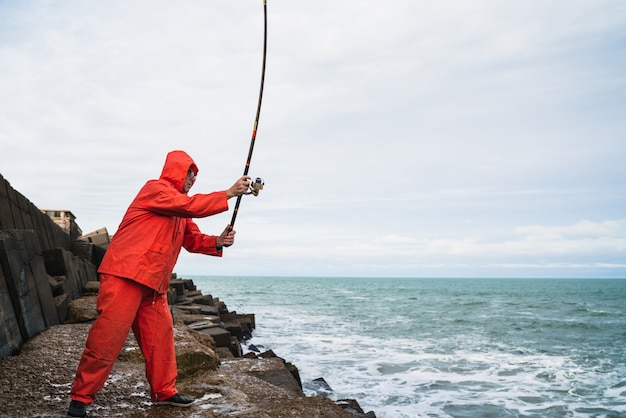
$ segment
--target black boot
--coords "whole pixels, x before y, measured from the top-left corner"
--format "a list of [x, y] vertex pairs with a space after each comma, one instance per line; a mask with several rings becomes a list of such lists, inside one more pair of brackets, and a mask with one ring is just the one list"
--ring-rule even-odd
[[67, 416], [70, 417], [78, 417], [82, 418], [86, 417], [86, 406], [83, 402], [72, 400], [70, 404], [70, 405]]
[[195, 401], [194, 399], [181, 395], [178, 393], [162, 401], [158, 401], [154, 404], [159, 405], [167, 405], [179, 407], [188, 407], [192, 405]]

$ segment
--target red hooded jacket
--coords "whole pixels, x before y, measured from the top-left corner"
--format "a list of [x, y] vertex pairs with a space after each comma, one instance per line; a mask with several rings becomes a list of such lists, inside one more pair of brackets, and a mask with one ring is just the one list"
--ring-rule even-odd
[[182, 246], [190, 252], [219, 256], [223, 255], [216, 247], [217, 237], [203, 234], [192, 219], [210, 216], [228, 210], [228, 205], [225, 191], [189, 196], [181, 192], [189, 169], [197, 173], [198, 169], [192, 158], [183, 151], [171, 151], [167, 156], [160, 178], [156, 180], [149, 180], [139, 192], [127, 210], [97, 272], [127, 278], [147, 286], [160, 293], [166, 293], [169, 286], [169, 280]]

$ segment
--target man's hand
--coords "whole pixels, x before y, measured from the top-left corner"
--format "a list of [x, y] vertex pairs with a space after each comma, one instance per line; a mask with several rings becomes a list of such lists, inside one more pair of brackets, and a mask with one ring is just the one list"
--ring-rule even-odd
[[226, 191], [227, 199], [229, 199], [232, 197], [239, 196], [249, 191], [250, 183], [250, 176], [242, 176], [233, 186]]
[[222, 247], [228, 247], [234, 244], [234, 238], [236, 231], [231, 230], [231, 225], [227, 225], [225, 229], [220, 236], [219, 235], [216, 241], [216, 247], [218, 251], [222, 249]]

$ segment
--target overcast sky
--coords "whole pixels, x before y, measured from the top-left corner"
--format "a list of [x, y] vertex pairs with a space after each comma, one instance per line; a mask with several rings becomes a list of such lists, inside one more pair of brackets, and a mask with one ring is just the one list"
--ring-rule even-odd
[[[265, 188], [258, 197], [245, 196], [236, 221], [237, 241], [221, 259], [183, 253], [175, 270], [181, 275], [255, 275], [461, 277], [626, 277], [626, 3], [622, 0], [476, 0], [470, 1], [268, 0], [268, 48], [264, 98], [250, 174], [264, 178]], [[0, 0], [0, 174], [39, 208], [71, 209], [84, 233], [104, 227], [114, 234], [129, 203], [146, 180], [159, 177], [167, 151], [186, 149], [201, 169], [192, 193], [227, 189], [243, 173], [256, 111], [261, 72], [263, 31], [263, 1], [65, 0]], [[217, 234], [229, 223], [232, 212], [196, 221], [205, 233]]]

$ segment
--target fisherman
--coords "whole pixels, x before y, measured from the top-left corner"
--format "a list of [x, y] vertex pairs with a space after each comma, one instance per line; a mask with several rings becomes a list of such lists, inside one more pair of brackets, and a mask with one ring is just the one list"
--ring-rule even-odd
[[100, 288], [97, 303], [98, 316], [91, 328], [77, 370], [70, 396], [71, 400], [68, 417], [86, 417], [86, 406], [91, 404], [107, 379], [131, 328], [145, 359], [146, 376], [150, 386], [151, 399], [154, 404], [189, 407], [195, 400], [178, 393], [176, 386], [177, 369], [174, 344], [173, 323], [167, 300], [170, 277], [182, 246], [190, 252], [222, 257], [223, 248], [234, 244], [235, 232], [229, 224], [219, 236], [204, 235], [192, 219], [211, 216], [228, 210], [228, 199], [247, 193], [250, 186], [250, 177], [242, 176], [227, 190], [204, 194], [187, 195], [198, 174], [198, 167], [187, 153], [178, 150], [168, 153], [159, 180], [148, 180], [128, 208], [108, 248], [99, 268]]

